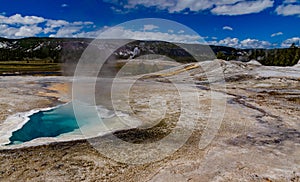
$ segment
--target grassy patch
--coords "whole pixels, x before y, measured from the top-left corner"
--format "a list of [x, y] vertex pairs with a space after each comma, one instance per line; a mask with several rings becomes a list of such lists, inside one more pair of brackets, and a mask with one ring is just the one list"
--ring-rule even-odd
[[50, 63], [47, 61], [40, 60], [38, 61], [0, 61], [0, 74], [6, 73], [27, 72], [56, 72], [61, 71], [61, 65], [58, 63]]

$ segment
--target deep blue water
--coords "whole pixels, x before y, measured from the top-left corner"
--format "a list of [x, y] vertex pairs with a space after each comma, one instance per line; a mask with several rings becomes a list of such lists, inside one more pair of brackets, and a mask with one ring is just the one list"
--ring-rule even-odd
[[79, 128], [74, 115], [73, 108], [71, 103], [53, 109], [45, 111], [40, 111], [34, 114], [29, 117], [30, 119], [23, 127], [18, 130], [13, 132], [10, 138], [11, 143], [9, 145], [13, 144], [17, 144], [25, 142], [32, 140], [36, 138], [45, 137], [55, 137], [61, 134], [71, 132]]

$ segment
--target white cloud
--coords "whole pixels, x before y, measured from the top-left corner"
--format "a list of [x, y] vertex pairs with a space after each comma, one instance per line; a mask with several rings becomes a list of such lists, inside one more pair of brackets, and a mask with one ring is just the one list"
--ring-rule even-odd
[[300, 17], [300, 1], [298, 0], [284, 0], [282, 4], [277, 7], [275, 11], [278, 15], [287, 16], [296, 16]]
[[[142, 0], [144, 1], [138, 0], [128, 0], [127, 4], [124, 4], [124, 8], [125, 8], [129, 9], [134, 8], [139, 5], [141, 5], [147, 7], [156, 7], [160, 9], [168, 9], [172, 7], [174, 7], [176, 2], [173, 0]], [[117, 3], [118, 5], [118, 2]]]
[[72, 37], [87, 38], [95, 38], [99, 36], [103, 31], [102, 29], [99, 30], [86, 32], [84, 31], [77, 33], [71, 36], [74, 36]]
[[282, 42], [281, 46], [284, 47], [289, 47], [294, 43], [299, 46], [300, 46], [300, 37], [295, 37], [288, 39]]
[[60, 28], [59, 28], [57, 32], [55, 33], [57, 34], [51, 34], [50, 37], [76, 37], [76, 33], [79, 33], [82, 29], [84, 27], [80, 26], [65, 26]]
[[[55, 33], [51, 34], [50, 37], [77, 37], [77, 34], [84, 31], [82, 30], [85, 28], [89, 28], [94, 25], [94, 23], [89, 21], [82, 22], [84, 21], [69, 22], [62, 20], [49, 20], [46, 25], [48, 26], [44, 29], [45, 34], [47, 32], [57, 32]], [[57, 31], [56, 30], [57, 28]]]
[[11, 27], [7, 25], [2, 24], [1, 26], [0, 24], [0, 37], [13, 38], [30, 37], [40, 33], [42, 32], [42, 28], [35, 25], [25, 25], [17, 28], [15, 27]]
[[209, 41], [208, 43], [212, 45], [216, 45], [232, 47], [239, 48], [267, 48], [274, 47], [274, 44], [271, 43], [267, 41], [264, 41], [255, 39], [251, 39], [249, 38], [241, 41], [237, 38], [235, 38], [227, 37], [227, 38], [217, 41], [218, 40]]
[[11, 38], [15, 38], [15, 34], [18, 30], [18, 29], [13, 27], [9, 27], [9, 26], [4, 24], [0, 24], [0, 36], [2, 37]]
[[283, 3], [285, 4], [296, 3], [298, 1], [296, 0], [285, 0]]
[[[134, 9], [139, 6], [150, 7], [155, 7], [161, 10], [166, 10], [171, 13], [180, 12], [187, 10], [194, 12], [206, 11], [206, 10], [210, 11], [214, 14], [221, 15], [240, 15], [244, 14], [257, 13], [262, 11], [265, 9], [273, 6], [274, 0], [254, 0], [250, 1], [242, 0], [142, 0], [144, 1], [138, 0], [129, 0], [121, 4], [117, 1], [104, 1], [109, 2], [114, 4], [118, 6], [122, 6], [126, 9]], [[117, 8], [112, 8], [115, 9]], [[183, 12], [186, 13], [188, 12]]]
[[212, 13], [218, 15], [231, 15], [229, 16], [238, 15], [242, 15], [247, 14], [258, 13], [268, 8], [273, 7], [274, 1], [272, 0], [257, 0], [255, 1], [241, 1], [235, 4], [217, 6], [211, 10]]
[[169, 8], [170, 13], [171, 12], [179, 12], [183, 10], [188, 9], [191, 11], [202, 11], [211, 8], [213, 6], [213, 2], [208, 0], [197, 1], [195, 0], [192, 0], [188, 1], [177, 1], [175, 5]]
[[47, 27], [46, 26], [43, 30], [43, 33], [47, 34], [50, 33], [57, 31], [53, 28]]
[[35, 36], [35, 35], [40, 33], [42, 32], [42, 28], [40, 27], [35, 26], [37, 25], [31, 25], [29, 26], [24, 26], [20, 27], [16, 33], [15, 34], [16, 37], [28, 37]]
[[300, 5], [289, 4], [287, 5], [281, 5], [276, 8], [276, 10], [275, 10], [278, 15], [287, 16], [292, 16], [297, 15], [295, 16], [300, 16]]
[[62, 7], [65, 8], [63, 7], [68, 7], [68, 4], [62, 4], [61, 7]]
[[[167, 10], [172, 13], [177, 12], [184, 11], [182, 10], [188, 9], [195, 12], [201, 11], [213, 8], [216, 5], [234, 4], [240, 1], [245, 1], [243, 0], [193, 0], [142, 0], [144, 1], [138, 0], [128, 0], [126, 5], [125, 3], [124, 7], [127, 8], [134, 8], [137, 6], [141, 5], [145, 7], [157, 7], [158, 9]], [[116, 4], [118, 4], [118, 2], [117, 2], [112, 1]], [[108, 2], [110, 1], [105, 1]]]
[[170, 42], [183, 43], [198, 43], [203, 40], [200, 36], [196, 35], [182, 34], [175, 34], [168, 32], [169, 33], [160, 32], [142, 31], [138, 31], [127, 29], [123, 27], [114, 27], [106, 31], [102, 30], [101, 30], [90, 32], [83, 32], [76, 34], [74, 34], [74, 36], [79, 37], [89, 37], [94, 38], [98, 37], [102, 32], [101, 37], [102, 38], [112, 38], [127, 39], [146, 40], [158, 40]]
[[282, 32], [279, 32], [271, 34], [271, 38], [272, 37], [283, 35], [283, 33]]
[[77, 21], [70, 24], [75, 25], [92, 25], [95, 23], [88, 21], [84, 21], [86, 22], [81, 21]]
[[215, 40], [211, 41], [209, 41], [205, 44], [212, 45], [219, 45], [219, 42]]
[[227, 46], [232, 47], [239, 47], [239, 39], [237, 38], [232, 38], [228, 37], [224, 39], [219, 41], [218, 44], [219, 45]]
[[109, 8], [115, 12], [115, 13], [120, 14], [125, 14], [129, 12], [124, 10], [123, 10], [114, 6], [113, 6]]
[[233, 31], [233, 28], [229, 26], [225, 26], [224, 25], [223, 30], [228, 30]]
[[125, 39], [146, 40], [157, 40], [170, 42], [179, 43], [202, 43], [204, 42], [203, 38], [198, 35], [196, 35], [184, 34], [184, 31], [181, 31], [181, 34], [175, 33], [174, 34], [174, 30], [170, 29], [166, 32], [154, 31], [144, 31], [144, 29], [136, 30], [127, 29], [123, 27], [120, 26], [116, 27], [108, 27], [106, 26], [102, 28], [102, 29], [94, 31], [73, 33], [72, 37], [100, 38], [109, 39]]
[[182, 34], [186, 31], [183, 30], [180, 30], [179, 29], [178, 34]]
[[[84, 22], [80, 21], [74, 22], [68, 22], [64, 20], [47, 20], [46, 27], [45, 27], [43, 32], [46, 34], [49, 33], [58, 32], [55, 34], [51, 34], [51, 36], [56, 36], [60, 37], [64, 35], [68, 37], [72, 37], [74, 32], [74, 29], [80, 29], [86, 26], [94, 25], [93, 24], [93, 22]], [[67, 36], [67, 32], [70, 32], [69, 36], [68, 34]], [[67, 31], [68, 28], [70, 28], [70, 31]]]
[[64, 20], [47, 20], [46, 25], [47, 27], [51, 28], [55, 28], [65, 26], [70, 24], [70, 23]]
[[29, 25], [38, 24], [46, 21], [45, 20], [45, 19], [41, 17], [33, 16], [23, 16], [19, 14], [16, 14], [9, 17], [4, 16], [0, 15], [0, 23], [4, 24], [8, 24], [12, 25], [19, 24]]
[[66, 37], [71, 37], [75, 34], [82, 31], [87, 28], [90, 29], [95, 27], [92, 26], [95, 26], [93, 22], [85, 21], [80, 21], [70, 22], [63, 20], [58, 20], [46, 19], [42, 17], [34, 16], [23, 16], [19, 14], [16, 14], [11, 16], [0, 15], [0, 36], [8, 38], [19, 38], [23, 37], [36, 36], [40, 34], [47, 34], [51, 33], [51, 36]]
[[273, 46], [270, 42], [266, 41], [256, 40], [258, 39], [253, 39], [247, 38], [249, 39], [246, 39], [240, 42], [240, 47], [245, 48], [269, 48]]
[[155, 25], [151, 24], [147, 24], [149, 25], [144, 25], [143, 30], [146, 31], [150, 31], [156, 29], [160, 28], [159, 27]]

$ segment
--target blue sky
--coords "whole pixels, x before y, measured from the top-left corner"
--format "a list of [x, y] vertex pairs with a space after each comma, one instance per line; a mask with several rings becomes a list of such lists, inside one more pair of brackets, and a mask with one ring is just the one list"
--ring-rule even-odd
[[[271, 48], [274, 47], [286, 47], [292, 44], [293, 42], [299, 45], [300, 39], [300, 0], [110, 0], [11, 0], [0, 0], [0, 36], [8, 38], [17, 38], [37, 36], [44, 37], [95, 37], [106, 29], [127, 21], [139, 18], [161, 18], [175, 21], [189, 27], [195, 31], [210, 44], [220, 45], [244, 48], [257, 47]], [[193, 37], [190, 41], [186, 32], [178, 30], [172, 30], [172, 26], [164, 35], [167, 40], [180, 42], [184, 39], [188, 42], [198, 41]], [[148, 22], [143, 29], [129, 30], [123, 29], [118, 32], [122, 35], [122, 31], [128, 34], [139, 31], [148, 32], [155, 37], [159, 29], [159, 25], [155, 25]], [[162, 36], [161, 33], [158, 38]]]

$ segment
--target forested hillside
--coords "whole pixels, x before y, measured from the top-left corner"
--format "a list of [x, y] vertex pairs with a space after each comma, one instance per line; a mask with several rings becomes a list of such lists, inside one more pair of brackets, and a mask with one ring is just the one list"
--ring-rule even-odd
[[[79, 60], [81, 55], [92, 40], [93, 39], [73, 38], [34, 38], [10, 39], [0, 38], [0, 61], [40, 61], [46, 63], [54, 63], [75, 62]], [[210, 46], [217, 58], [227, 60], [236, 60], [245, 62], [254, 59], [265, 65], [272, 66], [270, 65], [279, 66], [290, 66], [296, 64], [300, 58], [300, 49], [293, 44], [290, 48], [278, 49], [239, 49], [221, 46]], [[135, 46], [140, 48], [140, 55], [157, 54], [164, 55], [180, 62], [190, 62], [195, 61], [188, 52], [187, 52], [178, 45], [171, 43], [159, 41], [132, 41], [132, 42], [117, 49], [113, 55], [120, 59], [128, 59]], [[187, 44], [183, 47], [187, 46], [197, 52], [197, 56], [198, 60], [203, 60], [214, 59], [208, 52], [208, 46], [193, 44]]]

